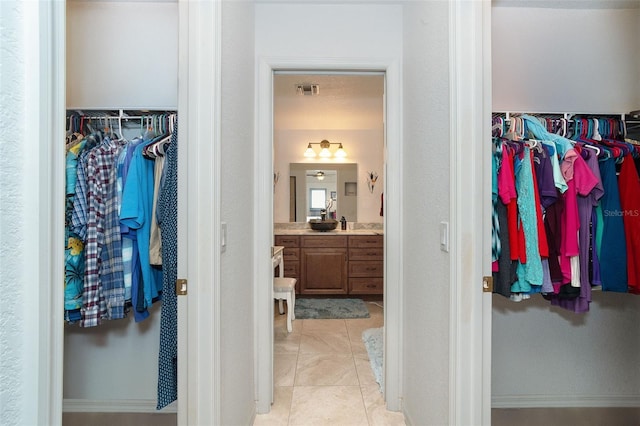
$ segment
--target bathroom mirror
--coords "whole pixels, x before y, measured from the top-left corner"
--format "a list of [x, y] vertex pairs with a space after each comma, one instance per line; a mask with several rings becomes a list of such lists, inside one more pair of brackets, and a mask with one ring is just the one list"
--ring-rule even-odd
[[310, 219], [315, 218], [319, 219], [323, 208], [327, 209], [327, 218], [334, 218], [338, 220], [344, 216], [348, 222], [357, 222], [357, 189], [358, 165], [354, 163], [325, 164], [305, 163], [290, 163], [289, 167], [290, 185], [290, 222], [306, 222]]

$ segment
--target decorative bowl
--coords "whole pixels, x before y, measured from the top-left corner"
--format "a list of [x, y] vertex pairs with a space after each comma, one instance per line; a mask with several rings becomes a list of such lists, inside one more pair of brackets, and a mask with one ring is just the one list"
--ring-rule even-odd
[[311, 229], [316, 231], [327, 232], [325, 231], [335, 230], [339, 222], [339, 221], [332, 219], [318, 220], [320, 219], [312, 219], [308, 222]]

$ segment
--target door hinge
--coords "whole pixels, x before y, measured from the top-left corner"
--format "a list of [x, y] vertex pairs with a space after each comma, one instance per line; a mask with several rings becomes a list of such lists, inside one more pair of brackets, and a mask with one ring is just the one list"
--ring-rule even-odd
[[187, 295], [187, 279], [177, 279], [176, 281], [176, 285], [175, 292], [176, 290], [176, 295]]
[[493, 291], [493, 277], [491, 276], [484, 276], [483, 279], [483, 292], [488, 292], [492, 293]]

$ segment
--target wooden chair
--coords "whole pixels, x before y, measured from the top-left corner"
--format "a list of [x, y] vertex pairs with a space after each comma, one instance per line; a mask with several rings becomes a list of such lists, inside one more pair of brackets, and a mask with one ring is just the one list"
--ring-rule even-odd
[[279, 266], [279, 276], [274, 278], [273, 279], [273, 298], [278, 300], [279, 304], [279, 313], [284, 315], [284, 309], [283, 302], [286, 301], [287, 305], [287, 328], [288, 332], [292, 332], [292, 320], [295, 320], [295, 287], [297, 280], [294, 278], [284, 277], [284, 262], [282, 252], [281, 250], [280, 253], [273, 258], [273, 267]]

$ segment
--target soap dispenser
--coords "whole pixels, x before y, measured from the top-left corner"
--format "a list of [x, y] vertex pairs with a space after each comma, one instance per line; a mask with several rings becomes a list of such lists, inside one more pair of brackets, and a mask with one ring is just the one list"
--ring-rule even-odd
[[341, 223], [341, 230], [346, 230], [347, 228], [347, 224], [346, 220], [344, 216], [342, 216], [340, 221]]

